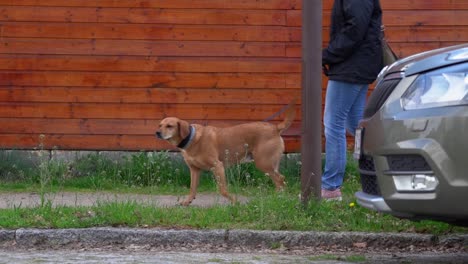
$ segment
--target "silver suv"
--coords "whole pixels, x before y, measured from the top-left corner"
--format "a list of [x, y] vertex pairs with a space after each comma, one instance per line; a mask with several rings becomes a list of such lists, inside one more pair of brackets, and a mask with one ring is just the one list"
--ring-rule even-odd
[[394, 215], [398, 217], [414, 219], [433, 219], [458, 223], [464, 225], [468, 225], [468, 44], [465, 44], [422, 53], [400, 60], [382, 70], [378, 77], [376, 87], [369, 99], [360, 126], [356, 132], [354, 157], [359, 160], [359, 168], [363, 190], [355, 194], [360, 205], [370, 209]]

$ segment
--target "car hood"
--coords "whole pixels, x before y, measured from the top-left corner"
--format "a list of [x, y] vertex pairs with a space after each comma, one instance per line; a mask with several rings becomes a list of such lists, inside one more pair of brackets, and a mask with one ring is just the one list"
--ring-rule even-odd
[[468, 61], [468, 44], [462, 44], [460, 45], [447, 47], [416, 54], [399, 60], [394, 63], [390, 65], [386, 73], [387, 74], [395, 72], [404, 72], [405, 76], [408, 76], [431, 70], [463, 62]]

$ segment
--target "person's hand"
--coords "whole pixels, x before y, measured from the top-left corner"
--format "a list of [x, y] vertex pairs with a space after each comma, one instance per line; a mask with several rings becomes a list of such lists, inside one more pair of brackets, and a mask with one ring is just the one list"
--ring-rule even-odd
[[322, 71], [325, 76], [329, 76], [328, 75], [329, 70], [327, 65], [323, 64], [322, 65]]

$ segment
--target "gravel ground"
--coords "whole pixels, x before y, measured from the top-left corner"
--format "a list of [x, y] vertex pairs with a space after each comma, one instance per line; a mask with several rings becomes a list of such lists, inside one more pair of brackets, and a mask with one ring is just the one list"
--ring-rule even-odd
[[438, 263], [450, 263], [457, 264], [467, 263], [468, 255], [459, 253], [444, 253], [424, 252], [414, 253], [402, 252], [398, 253], [376, 252], [366, 252], [358, 251], [345, 253], [333, 251], [295, 252], [291, 253], [278, 251], [232, 252], [182, 251], [172, 251], [129, 249], [125, 250], [115, 249], [47, 250], [11, 250], [5, 251], [0, 249], [0, 264], [53, 263], [130, 263], [182, 264], [191, 263], [195, 264], [210, 263], [242, 263], [247, 264], [282, 263], [334, 264], [341, 263], [410, 263], [414, 264], [419, 263], [423, 264]]
[[[53, 194], [46, 194], [46, 200], [51, 201], [53, 205], [57, 206], [61, 205], [68, 206], [91, 206], [96, 204], [96, 202], [117, 201], [135, 201], [144, 204], [163, 207], [178, 205], [178, 201], [184, 199], [184, 195], [179, 196], [169, 195], [155, 195], [133, 194], [119, 194], [103, 192], [92, 192], [88, 193], [70, 192], [61, 192]], [[42, 197], [37, 193], [0, 193], [0, 208], [29, 207], [33, 207], [39, 205]], [[198, 194], [191, 206], [196, 206], [205, 207], [220, 204], [229, 204], [228, 200], [216, 193], [211, 194], [207, 194]], [[246, 202], [248, 198], [242, 197], [238, 197], [238, 202]]]

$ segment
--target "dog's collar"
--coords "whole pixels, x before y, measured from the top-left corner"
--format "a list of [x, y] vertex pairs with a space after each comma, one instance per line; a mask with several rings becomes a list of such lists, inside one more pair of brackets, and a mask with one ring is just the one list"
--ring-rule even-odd
[[189, 131], [190, 129], [189, 135], [182, 140], [177, 146], [178, 148], [183, 149], [187, 148], [190, 144], [192, 141], [194, 137], [196, 132], [195, 127], [191, 126], [189, 126]]

